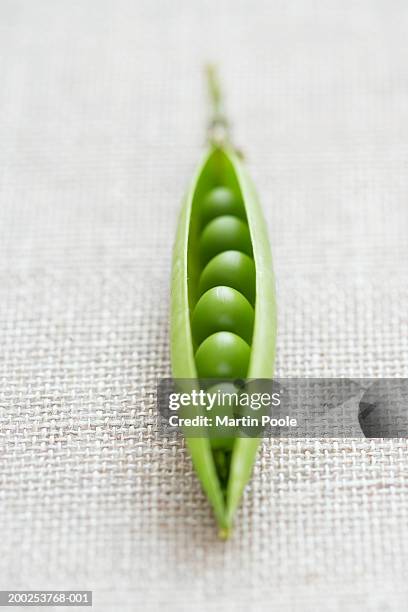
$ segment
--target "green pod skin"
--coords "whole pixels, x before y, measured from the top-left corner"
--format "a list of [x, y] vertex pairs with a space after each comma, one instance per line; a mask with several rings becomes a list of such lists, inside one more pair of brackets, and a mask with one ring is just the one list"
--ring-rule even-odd
[[[213, 354], [216, 368], [225, 357], [214, 346], [214, 338], [224, 333], [223, 347], [227, 336], [232, 353], [229, 363], [238, 365], [239, 373], [247, 378], [273, 378], [276, 332], [276, 309], [272, 262], [266, 226], [254, 188], [238, 155], [227, 147], [215, 146], [210, 148], [184, 201], [179, 222], [173, 257], [171, 305], [171, 360], [173, 377], [177, 379], [189, 379], [193, 388], [199, 388], [199, 377], [206, 373]], [[208, 436], [186, 439], [195, 469], [207, 496], [212, 505], [219, 525], [221, 537], [227, 538], [244, 489], [251, 475], [260, 439], [239, 437], [224, 443], [222, 437], [214, 445]], [[195, 326], [206, 327], [206, 321], [196, 324], [198, 307], [209, 289], [221, 286], [231, 287], [241, 293], [239, 300], [254, 310], [252, 328], [248, 332], [247, 314], [241, 330], [235, 327], [234, 317], [229, 327], [213, 327], [214, 313], [209, 309], [208, 331], [214, 333], [205, 338], [193, 331]], [[205, 266], [199, 240], [211, 220], [233, 214], [247, 225], [250, 238], [249, 254], [234, 249], [217, 253]], [[227, 206], [212, 206], [213, 190], [221, 186], [230, 192], [224, 192], [221, 200], [227, 202]], [[205, 307], [198, 317], [205, 318]], [[203, 346], [208, 353], [203, 355]], [[243, 243], [248, 248], [244, 237]]]

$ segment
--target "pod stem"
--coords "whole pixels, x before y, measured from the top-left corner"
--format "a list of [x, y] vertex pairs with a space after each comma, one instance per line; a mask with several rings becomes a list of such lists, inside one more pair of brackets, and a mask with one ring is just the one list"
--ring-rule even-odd
[[223, 146], [230, 143], [230, 125], [224, 110], [224, 101], [217, 70], [215, 65], [210, 64], [206, 66], [206, 74], [211, 110], [207, 136], [209, 142], [215, 146]]

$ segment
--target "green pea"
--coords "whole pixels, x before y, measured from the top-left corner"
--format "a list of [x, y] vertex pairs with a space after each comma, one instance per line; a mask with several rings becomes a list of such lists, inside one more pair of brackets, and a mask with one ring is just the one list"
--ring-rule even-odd
[[208, 222], [216, 217], [223, 215], [235, 215], [245, 219], [245, 212], [243, 204], [241, 200], [229, 187], [220, 186], [211, 190], [204, 198], [200, 208], [202, 225], [206, 225]]
[[246, 298], [239, 292], [231, 287], [223, 286], [218, 286], [210, 289], [202, 295], [195, 307], [192, 317], [192, 327], [196, 342], [200, 343], [208, 336], [218, 331], [228, 331], [233, 332], [241, 337], [247, 342], [251, 343], [254, 319], [254, 310]]
[[255, 289], [256, 281], [254, 261], [247, 255], [235, 250], [229, 250], [219, 254], [209, 261], [202, 272], [199, 283], [199, 294], [201, 295], [210, 288], [221, 285], [225, 285], [234, 288], [245, 296], [251, 304], [255, 304]]
[[207, 379], [216, 378], [227, 379], [244, 378], [247, 373], [250, 355], [250, 346], [241, 338], [232, 332], [222, 331], [213, 334], [205, 339], [199, 347], [195, 356], [198, 374], [200, 378]]
[[216, 218], [209, 222], [204, 229], [201, 235], [199, 246], [202, 260], [205, 264], [213, 257], [219, 253], [226, 250], [238, 250], [250, 255], [252, 254], [251, 238], [247, 224], [237, 217], [230, 215], [224, 215]]

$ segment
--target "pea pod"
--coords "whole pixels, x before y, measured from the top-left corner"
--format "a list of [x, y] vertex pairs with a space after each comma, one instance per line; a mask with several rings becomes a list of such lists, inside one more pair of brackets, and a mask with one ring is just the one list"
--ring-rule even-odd
[[[210, 72], [210, 88], [214, 109], [214, 114], [209, 133], [209, 147], [186, 195], [182, 207], [173, 255], [171, 306], [171, 355], [172, 371], [174, 379], [188, 379], [198, 388], [200, 378], [244, 377], [249, 378], [272, 378], [275, 357], [276, 315], [274, 284], [271, 255], [266, 227], [255, 190], [240, 156], [230, 144], [228, 125], [221, 108], [221, 96], [214, 72]], [[213, 440], [204, 436], [186, 439], [194, 467], [214, 511], [222, 537], [227, 537], [244, 489], [251, 475], [260, 439], [243, 437]]]

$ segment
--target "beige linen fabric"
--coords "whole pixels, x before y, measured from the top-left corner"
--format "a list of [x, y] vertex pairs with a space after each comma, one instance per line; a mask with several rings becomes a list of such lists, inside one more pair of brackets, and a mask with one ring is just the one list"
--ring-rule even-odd
[[408, 205], [408, 155], [407, 3], [402, 1], [164, 0], [2, 0], [0, 7], [0, 339], [0, 525], [0, 589], [94, 589], [94, 610], [235, 610], [307, 612], [402, 611], [407, 606], [408, 502], [408, 443], [404, 440], [265, 441], [238, 517], [232, 541], [217, 542], [214, 521], [182, 443], [169, 441], [156, 434], [155, 379], [168, 374], [168, 299], [171, 250], [180, 200], [202, 151], [206, 110], [201, 68], [206, 59], [218, 61], [224, 79], [235, 139], [246, 151], [248, 164], [260, 192], [272, 242], [278, 288], [279, 326], [277, 370], [280, 376], [408, 376]]

